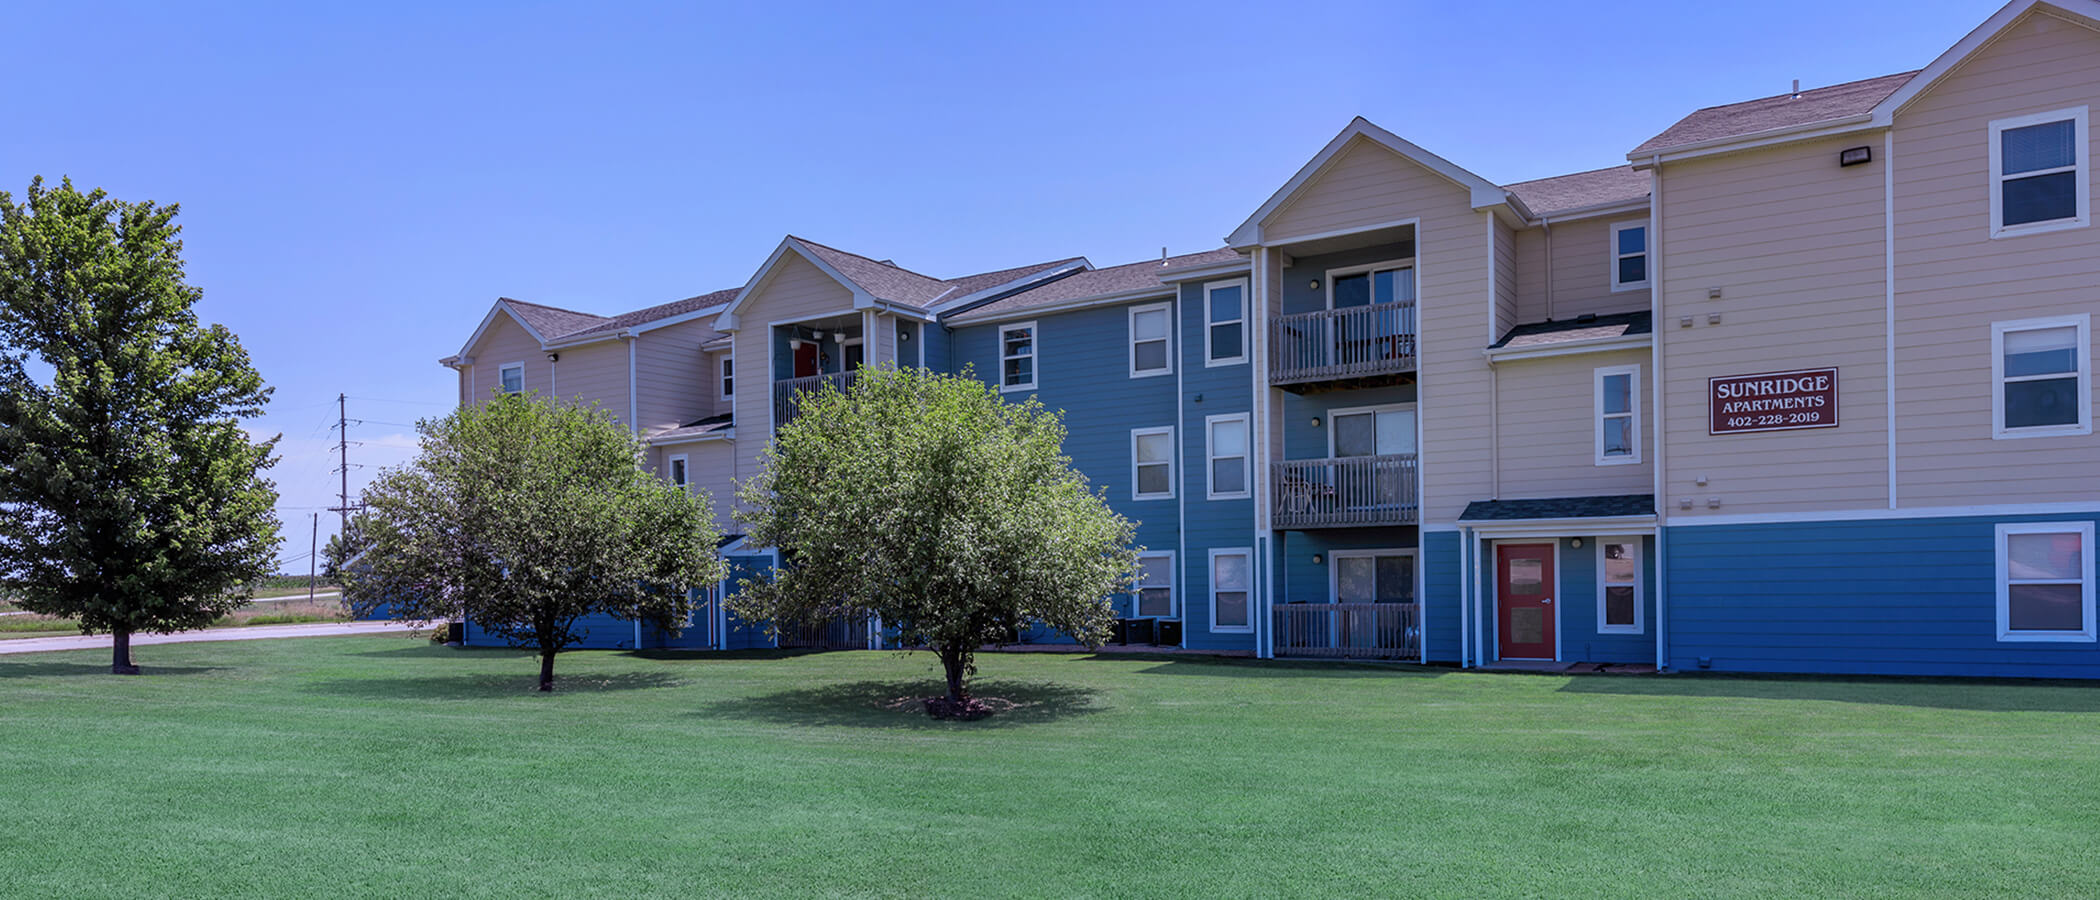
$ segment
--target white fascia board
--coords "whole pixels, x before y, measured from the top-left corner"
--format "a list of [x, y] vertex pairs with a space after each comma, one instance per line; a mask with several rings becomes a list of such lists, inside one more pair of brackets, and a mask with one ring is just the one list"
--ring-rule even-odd
[[1160, 275], [1160, 281], [1171, 284], [1192, 281], [1213, 279], [1219, 276], [1228, 276], [1237, 275], [1251, 271], [1251, 259], [1164, 270]]
[[781, 260], [791, 251], [810, 263], [849, 290], [854, 298], [854, 308], [864, 308], [864, 301], [873, 301], [872, 295], [817, 256], [811, 253], [794, 236], [786, 236], [760, 268], [717, 317], [716, 329], [725, 332], [738, 330], [739, 314], [745, 302], [772, 276]]
[[1535, 226], [1548, 222], [1558, 223], [1611, 216], [1619, 216], [1648, 210], [1652, 204], [1648, 198], [1635, 201], [1622, 201], [1568, 209], [1538, 216], [1525, 224]]
[[975, 292], [929, 305], [927, 311], [937, 317], [968, 306], [977, 301], [1020, 289], [1037, 282], [1045, 282], [1093, 269], [1091, 262], [1082, 256], [1073, 263], [1053, 267]]
[[1541, 537], [1572, 537], [1606, 535], [1643, 535], [1656, 533], [1658, 519], [1655, 515], [1637, 516], [1508, 520], [1460, 520], [1459, 527], [1471, 527], [1480, 539], [1495, 539]]
[[1872, 112], [1772, 129], [1736, 136], [1692, 143], [1644, 153], [1631, 152], [1626, 156], [1634, 170], [1649, 170], [1658, 162], [1672, 162], [1737, 152], [1774, 145], [1873, 130], [1882, 127], [1874, 122]]
[[639, 324], [626, 329], [627, 334], [637, 335], [650, 331], [710, 316], [717, 316], [727, 309], [728, 304], [719, 304], [685, 313]]
[[546, 339], [528, 322], [513, 311], [503, 299], [498, 299], [456, 356], [460, 358], [469, 358], [474, 347], [499, 315], [508, 315], [529, 334], [533, 339], [544, 347]]
[[1648, 348], [1652, 343], [1652, 334], [1640, 334], [1562, 342], [1555, 344], [1484, 349], [1482, 353], [1491, 364], [1511, 361]]
[[718, 432], [714, 432], [703, 435], [687, 436], [668, 438], [648, 438], [644, 441], [652, 446], [670, 446], [728, 440], [734, 440], [734, 427]]
[[1378, 144], [1469, 190], [1472, 205], [1477, 209], [1505, 203], [1527, 218], [1519, 202], [1501, 187], [1358, 116], [1225, 239], [1228, 245], [1238, 249], [1263, 243], [1260, 224], [1288, 205], [1302, 189], [1318, 178], [1351, 142], [1360, 137]]
[[967, 327], [988, 324], [1027, 320], [1039, 316], [1098, 306], [1116, 305], [1146, 300], [1174, 299], [1179, 292], [1172, 286], [1159, 287], [1078, 298], [1047, 305], [1030, 307], [974, 318], [946, 320], [949, 327]]

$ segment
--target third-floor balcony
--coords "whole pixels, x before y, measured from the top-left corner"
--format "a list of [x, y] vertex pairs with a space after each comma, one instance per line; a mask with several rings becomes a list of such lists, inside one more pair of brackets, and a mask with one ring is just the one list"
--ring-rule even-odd
[[1288, 460], [1272, 464], [1273, 509], [1271, 526], [1282, 531], [1317, 528], [1410, 525], [1419, 524], [1419, 484], [1417, 456], [1412, 453], [1318, 459]]
[[1277, 316], [1270, 320], [1269, 382], [1291, 391], [1322, 382], [1380, 382], [1416, 371], [1416, 307], [1410, 302], [1373, 304]]

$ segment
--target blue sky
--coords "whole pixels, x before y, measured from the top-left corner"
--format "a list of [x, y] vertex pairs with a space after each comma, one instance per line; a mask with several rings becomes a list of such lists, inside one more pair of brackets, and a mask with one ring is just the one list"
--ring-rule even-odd
[[1079, 254], [1103, 265], [1211, 248], [1356, 114], [1502, 184], [1620, 163], [1626, 150], [1699, 107], [1921, 67], [1997, 9], [1991, 2], [1840, 3], [1771, 3], [915, 4], [628, 5], [624, 4], [55, 4], [10, 15], [16, 40], [0, 63], [10, 94], [7, 136], [0, 140], [0, 188], [19, 193], [33, 175], [68, 176], [126, 199], [182, 203], [189, 279], [205, 291], [201, 315], [234, 328], [277, 393], [261, 430], [286, 436], [279, 481], [290, 566], [304, 570], [307, 514], [334, 501], [331, 423], [338, 391], [351, 395], [353, 463], [396, 464], [412, 453], [408, 422], [445, 411], [457, 383], [435, 360], [455, 351], [499, 295], [608, 314], [741, 284], [789, 231], [942, 277]]

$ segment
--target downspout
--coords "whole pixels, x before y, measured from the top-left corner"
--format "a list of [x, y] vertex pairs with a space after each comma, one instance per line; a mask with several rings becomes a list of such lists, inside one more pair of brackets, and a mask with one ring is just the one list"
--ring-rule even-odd
[[1271, 496], [1270, 471], [1270, 432], [1274, 426], [1268, 413], [1266, 374], [1268, 354], [1268, 309], [1274, 299], [1269, 294], [1268, 268], [1272, 260], [1270, 247], [1257, 245], [1251, 262], [1250, 309], [1258, 330], [1250, 345], [1251, 419], [1261, 423], [1260, 440], [1254, 440], [1254, 431], [1250, 428], [1250, 450], [1254, 463], [1250, 474], [1254, 477], [1256, 554], [1261, 563], [1257, 571], [1260, 575], [1258, 599], [1259, 614], [1255, 621], [1255, 653], [1258, 658], [1273, 658], [1273, 623], [1274, 587], [1268, 571], [1272, 533], [1269, 528]]
[[1888, 470], [1887, 477], [1888, 508], [1893, 510], [1898, 507], [1896, 412], [1895, 313], [1896, 292], [1895, 281], [1895, 243], [1893, 194], [1894, 184], [1893, 161], [1893, 125], [1884, 134], [1883, 166], [1884, 170], [1885, 272], [1885, 388]]
[[[1185, 613], [1187, 598], [1182, 586], [1185, 581], [1183, 573], [1188, 561], [1186, 533], [1186, 502], [1189, 491], [1186, 463], [1188, 456], [1189, 436], [1186, 430], [1186, 395], [1183, 389], [1183, 375], [1188, 363], [1179, 339], [1182, 335], [1180, 288], [1177, 288], [1175, 301], [1170, 306], [1175, 338], [1173, 349], [1176, 360], [1175, 370], [1177, 429], [1181, 444], [1177, 451], [1182, 454], [1182, 489], [1177, 492], [1177, 544], [1174, 595], [1181, 608], [1169, 612], [1182, 613], [1183, 626], [1180, 630], [1180, 646], [1186, 650], [1189, 630]], [[1206, 479], [1208, 476], [1208, 458], [1204, 462]]]
[[1667, 330], [1661, 326], [1666, 284], [1663, 263], [1663, 173], [1659, 154], [1651, 155], [1652, 189], [1649, 229], [1650, 240], [1651, 322], [1655, 323], [1651, 330], [1651, 400], [1655, 425], [1651, 439], [1654, 445], [1653, 492], [1657, 508], [1655, 610], [1655, 666], [1659, 672], [1668, 668], [1667, 616], [1666, 612], [1668, 588], [1666, 457], [1664, 338]]
[[639, 435], [637, 378], [637, 353], [638, 337], [630, 333], [620, 336], [628, 348], [629, 404], [628, 417], [631, 434]]

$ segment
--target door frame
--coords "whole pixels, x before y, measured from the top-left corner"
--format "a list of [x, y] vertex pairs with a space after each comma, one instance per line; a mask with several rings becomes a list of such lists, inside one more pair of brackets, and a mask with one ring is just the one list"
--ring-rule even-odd
[[1552, 597], [1554, 637], [1552, 662], [1560, 662], [1563, 654], [1562, 608], [1566, 600], [1561, 596], [1562, 564], [1562, 542], [1567, 537], [1549, 537], [1509, 538], [1489, 540], [1491, 563], [1487, 588], [1490, 596], [1490, 620], [1485, 630], [1490, 634], [1493, 653], [1493, 664], [1502, 662], [1504, 658], [1500, 645], [1500, 563], [1499, 548], [1503, 545], [1535, 545], [1543, 542], [1550, 543], [1553, 549], [1553, 577], [1550, 583]]

